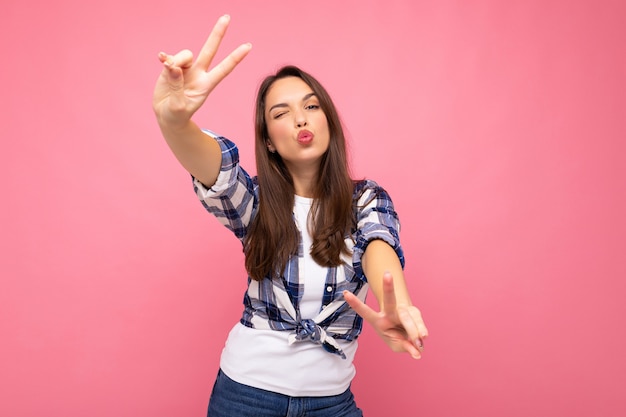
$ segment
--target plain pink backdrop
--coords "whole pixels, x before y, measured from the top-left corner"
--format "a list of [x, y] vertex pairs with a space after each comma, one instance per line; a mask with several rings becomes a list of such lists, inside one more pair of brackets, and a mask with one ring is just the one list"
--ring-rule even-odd
[[150, 105], [152, 89], [159, 70], [158, 51], [198, 50], [218, 15], [229, 13], [233, 19], [221, 55], [241, 42], [253, 42], [252, 53], [216, 91], [198, 115], [198, 122], [239, 142], [244, 165], [253, 170], [252, 121], [254, 92], [262, 77], [284, 63], [296, 63], [317, 76], [333, 95], [349, 132], [354, 174], [373, 178], [390, 191], [401, 217], [409, 286], [432, 332], [421, 362], [390, 352], [368, 327], [362, 335], [353, 392], [368, 417], [625, 416], [626, 361], [624, 356], [626, 196], [626, 82], [626, 3], [622, 1], [447, 1], [177, 1], [109, 0], [105, 2], [8, 0], [3, 3], [0, 21], [1, 122], [4, 148], [0, 155], [2, 194], [0, 257], [0, 416], [203, 416], [227, 331], [239, 317], [245, 281], [240, 244], [196, 202], [189, 178], [171, 155], [158, 131]]

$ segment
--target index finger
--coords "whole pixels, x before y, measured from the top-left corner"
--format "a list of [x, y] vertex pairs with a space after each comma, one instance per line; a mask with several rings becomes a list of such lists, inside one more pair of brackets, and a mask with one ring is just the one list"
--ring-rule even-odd
[[199, 53], [195, 63], [206, 71], [207, 71], [217, 51], [229, 24], [230, 20], [230, 15], [223, 15], [218, 19], [205, 43]]
[[367, 305], [363, 302], [355, 295], [346, 290], [342, 293], [347, 304], [360, 316], [365, 320], [370, 323], [376, 319], [377, 313], [373, 310]]

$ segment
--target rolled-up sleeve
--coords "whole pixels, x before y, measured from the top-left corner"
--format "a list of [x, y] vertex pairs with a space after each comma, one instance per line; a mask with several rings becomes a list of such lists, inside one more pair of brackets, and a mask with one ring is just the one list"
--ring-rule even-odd
[[358, 199], [356, 203], [356, 213], [357, 227], [353, 252], [353, 261], [354, 271], [358, 279], [366, 280], [361, 263], [362, 257], [369, 243], [373, 240], [380, 239], [390, 245], [396, 252], [403, 268], [405, 263], [404, 256], [399, 237], [400, 227], [399, 218], [394, 208], [393, 203], [388, 193], [381, 187], [373, 181], [367, 180], [357, 186]]
[[205, 209], [216, 217], [218, 221], [234, 233], [240, 241], [244, 238], [250, 221], [258, 204], [256, 178], [252, 178], [239, 164], [238, 147], [231, 141], [210, 131], [204, 131], [217, 140], [222, 152], [222, 164], [216, 182], [212, 187], [208, 188], [196, 178], [192, 176], [194, 190]]

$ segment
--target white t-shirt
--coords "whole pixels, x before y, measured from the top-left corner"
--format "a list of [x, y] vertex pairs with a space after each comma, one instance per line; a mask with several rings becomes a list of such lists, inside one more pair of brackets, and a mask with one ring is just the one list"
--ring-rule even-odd
[[[288, 339], [290, 332], [249, 328], [238, 322], [230, 332], [221, 356], [220, 366], [225, 374], [239, 383], [291, 396], [324, 396], [341, 394], [348, 388], [356, 372], [353, 363], [357, 347], [357, 341], [337, 340], [347, 359], [327, 352], [318, 345], [308, 342], [296, 342], [290, 345]], [[318, 315], [321, 309], [327, 268], [317, 264], [310, 255], [311, 239], [307, 225], [308, 216], [313, 200], [295, 195], [294, 215], [303, 240], [304, 258], [304, 268], [300, 269], [300, 282], [304, 284], [304, 289], [300, 303], [300, 312], [303, 319], [312, 318]]]

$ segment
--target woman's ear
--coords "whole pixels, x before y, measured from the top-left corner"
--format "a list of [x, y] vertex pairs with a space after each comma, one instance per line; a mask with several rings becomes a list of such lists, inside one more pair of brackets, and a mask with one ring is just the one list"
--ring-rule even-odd
[[275, 147], [274, 147], [269, 139], [267, 139], [266, 142], [267, 149], [272, 153], [275, 153], [276, 151]]

